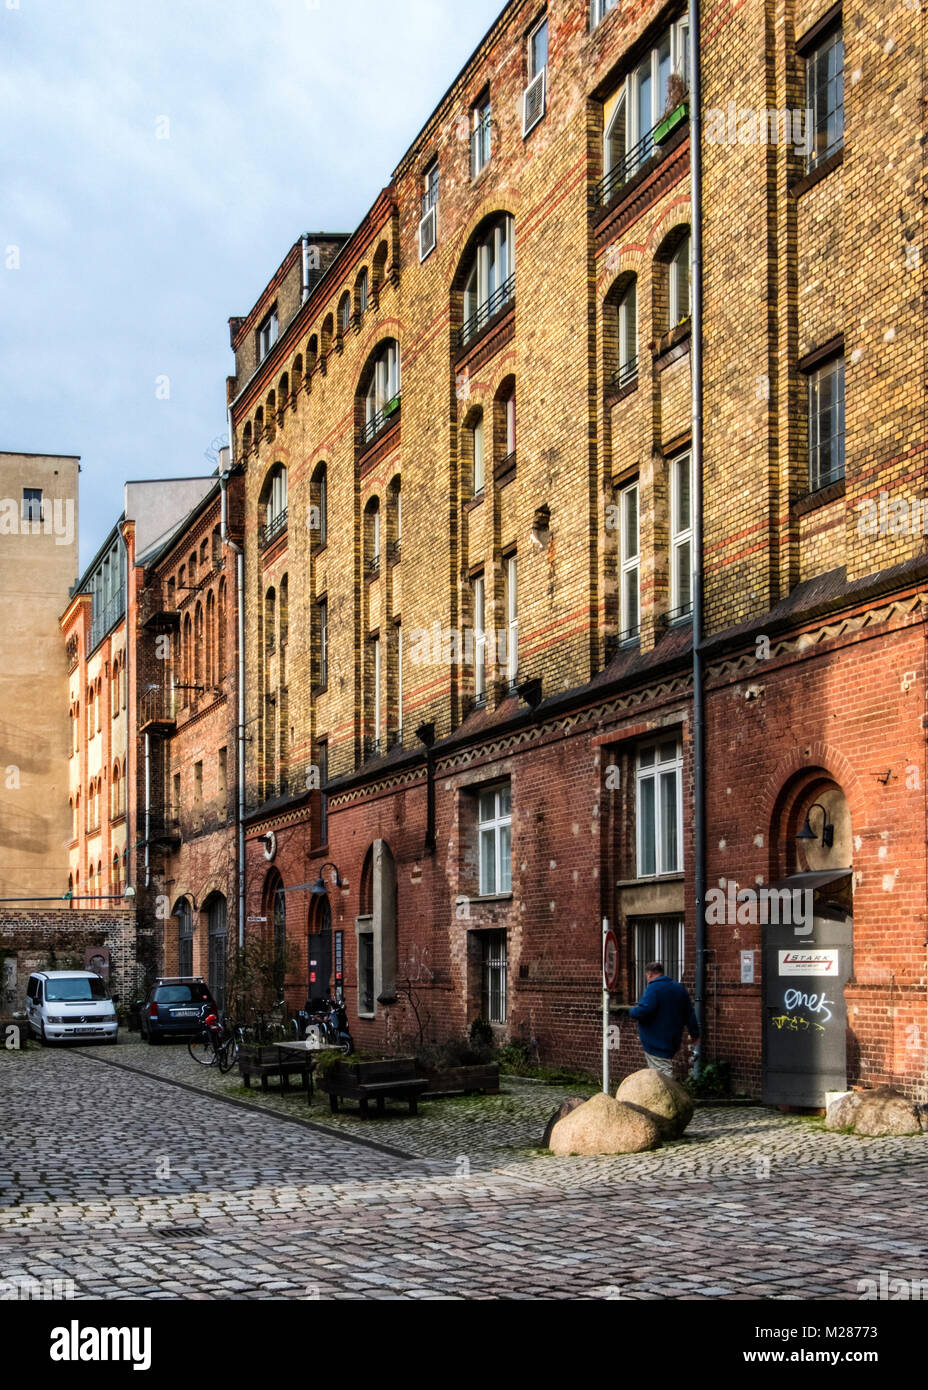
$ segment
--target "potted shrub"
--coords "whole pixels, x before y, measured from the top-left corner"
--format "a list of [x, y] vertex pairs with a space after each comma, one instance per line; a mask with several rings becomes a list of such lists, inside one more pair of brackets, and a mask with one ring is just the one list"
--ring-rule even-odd
[[669, 79], [667, 100], [663, 117], [654, 130], [654, 141], [658, 146], [668, 139], [671, 134], [688, 116], [688, 107], [685, 84], [682, 77], [674, 72]]
[[499, 1065], [494, 1061], [495, 1045], [491, 1027], [482, 1020], [476, 1020], [467, 1039], [451, 1040], [437, 1047], [420, 1047], [416, 1053], [417, 1071], [428, 1080], [428, 1088], [423, 1094], [424, 1099], [476, 1093], [496, 1094], [499, 1090]]

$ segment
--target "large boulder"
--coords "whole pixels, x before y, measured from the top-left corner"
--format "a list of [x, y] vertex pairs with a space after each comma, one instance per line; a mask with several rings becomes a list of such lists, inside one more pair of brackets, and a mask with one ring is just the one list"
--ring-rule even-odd
[[541, 1148], [549, 1148], [551, 1137], [555, 1124], [579, 1107], [586, 1103], [586, 1097], [570, 1097], [564, 1099], [548, 1120], [541, 1143]]
[[882, 1087], [871, 1091], [861, 1093], [861, 1099], [853, 1123], [857, 1134], [869, 1136], [901, 1136], [921, 1133], [919, 1109], [916, 1104], [889, 1087]]
[[573, 1110], [554, 1125], [548, 1145], [555, 1155], [609, 1155], [642, 1152], [660, 1147], [661, 1137], [657, 1122], [644, 1111], [617, 1101], [605, 1093], [599, 1093]]
[[835, 1096], [827, 1106], [825, 1124], [825, 1128], [830, 1131], [840, 1131], [854, 1128], [857, 1114], [860, 1107], [862, 1097], [860, 1092], [850, 1091]]
[[651, 1068], [646, 1068], [631, 1074], [622, 1081], [616, 1092], [616, 1100], [633, 1106], [647, 1113], [656, 1121], [663, 1139], [679, 1138], [693, 1117], [694, 1109], [693, 1101], [683, 1086]]

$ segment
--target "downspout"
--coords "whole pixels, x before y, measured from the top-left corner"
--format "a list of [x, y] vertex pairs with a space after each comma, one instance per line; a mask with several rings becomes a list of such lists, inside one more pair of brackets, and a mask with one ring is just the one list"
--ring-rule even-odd
[[[224, 472], [220, 469], [221, 507], [221, 539], [236, 555], [236, 598], [238, 645], [238, 681], [237, 704], [238, 740], [237, 767], [237, 847], [238, 869], [238, 944], [240, 950], [244, 948], [245, 940], [245, 674], [244, 621], [244, 550], [228, 535], [228, 471]], [[234, 464], [234, 435], [231, 409], [227, 409], [229, 440], [229, 470]]]
[[704, 662], [702, 647], [704, 637], [703, 490], [703, 390], [702, 367], [703, 291], [701, 132], [701, 97], [700, 12], [698, 0], [689, 0], [690, 76], [691, 273], [691, 338], [694, 543], [693, 604], [693, 757], [694, 779], [694, 875], [696, 926], [695, 1010], [700, 1032], [700, 1041], [693, 1071], [698, 1077], [705, 1054], [706, 1004], [706, 792]]
[[302, 272], [301, 305], [306, 303], [309, 297], [310, 290], [309, 285], [310, 262], [309, 239], [308, 234], [304, 234], [301, 239], [302, 261]]
[[146, 732], [144, 738], [144, 766], [145, 770], [144, 779], [145, 794], [144, 809], [145, 841], [144, 857], [145, 869], [145, 888], [150, 887], [150, 818], [151, 796], [150, 757], [150, 734]]
[[[134, 742], [132, 724], [131, 660], [130, 601], [130, 566], [129, 547], [122, 526], [118, 526], [125, 557], [125, 606], [126, 638], [124, 647], [126, 698], [126, 886], [124, 893], [132, 886], [134, 859], [133, 826], [133, 805], [129, 790], [133, 785]], [[146, 857], [149, 850], [146, 844]]]

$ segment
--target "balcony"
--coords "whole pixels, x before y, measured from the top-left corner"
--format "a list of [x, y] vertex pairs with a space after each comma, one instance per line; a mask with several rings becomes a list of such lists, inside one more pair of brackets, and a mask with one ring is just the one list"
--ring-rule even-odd
[[154, 584], [141, 593], [139, 605], [140, 617], [140, 626], [154, 633], [168, 633], [180, 630], [180, 614], [177, 608], [168, 604], [165, 592], [160, 585]]
[[182, 842], [179, 809], [173, 806], [157, 806], [151, 808], [148, 814], [148, 833], [146, 842], [149, 846], [169, 852], [177, 851]]
[[372, 414], [363, 426], [363, 443], [365, 447], [370, 444], [382, 433], [399, 418], [401, 405], [401, 393], [398, 393], [379, 410]]
[[462, 325], [456, 336], [455, 345], [458, 350], [463, 348], [477, 337], [495, 316], [513, 300], [515, 295], [515, 275], [514, 273], [494, 291]]
[[153, 688], [142, 693], [139, 708], [139, 731], [158, 732], [165, 734], [173, 732], [176, 726], [176, 693], [174, 689]]
[[377, 555], [370, 556], [365, 563], [364, 571], [366, 579], [371, 580], [379, 578], [380, 572], [380, 557], [378, 553]]
[[266, 549], [287, 531], [288, 521], [288, 509], [285, 508], [275, 516], [269, 519], [260, 532], [260, 547], [262, 551]]
[[677, 129], [684, 125], [688, 116], [688, 105], [684, 102], [665, 116], [622, 156], [597, 184], [593, 192], [594, 207], [605, 207], [617, 196], [633, 178], [648, 167], [659, 163], [664, 153], [663, 145]]
[[398, 537], [388, 542], [387, 547], [387, 558], [388, 564], [392, 566], [401, 560], [401, 538]]
[[679, 626], [692, 620], [693, 604], [691, 599], [690, 601], [671, 610], [662, 615], [661, 621], [664, 627], [669, 628]]

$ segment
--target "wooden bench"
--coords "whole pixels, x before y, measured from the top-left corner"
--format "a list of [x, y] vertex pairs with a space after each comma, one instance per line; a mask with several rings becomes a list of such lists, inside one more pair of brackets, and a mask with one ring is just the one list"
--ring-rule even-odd
[[310, 1101], [312, 1097], [312, 1078], [313, 1060], [308, 1056], [289, 1056], [282, 1050], [272, 1046], [263, 1046], [253, 1052], [243, 1050], [238, 1057], [239, 1072], [249, 1090], [252, 1078], [260, 1079], [262, 1091], [269, 1091], [269, 1080], [273, 1075], [279, 1078], [281, 1089], [287, 1092], [290, 1088], [290, 1077], [300, 1076], [302, 1089], [306, 1090]]
[[358, 1100], [361, 1117], [368, 1118], [370, 1101], [375, 1101], [378, 1114], [383, 1114], [386, 1099], [399, 1099], [408, 1102], [410, 1115], [417, 1115], [419, 1095], [428, 1088], [428, 1080], [416, 1074], [415, 1059], [409, 1058], [357, 1063], [353, 1066], [343, 1062], [334, 1063], [320, 1078], [320, 1086], [329, 1095], [331, 1112], [337, 1114], [340, 1100]]

